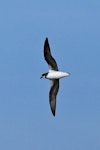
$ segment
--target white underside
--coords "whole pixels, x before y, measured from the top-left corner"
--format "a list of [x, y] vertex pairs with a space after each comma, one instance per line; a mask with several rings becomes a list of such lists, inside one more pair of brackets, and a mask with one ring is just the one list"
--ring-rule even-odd
[[69, 73], [65, 72], [58, 71], [50, 70], [49, 71], [49, 72], [47, 76], [45, 77], [48, 79], [58, 79], [69, 76]]

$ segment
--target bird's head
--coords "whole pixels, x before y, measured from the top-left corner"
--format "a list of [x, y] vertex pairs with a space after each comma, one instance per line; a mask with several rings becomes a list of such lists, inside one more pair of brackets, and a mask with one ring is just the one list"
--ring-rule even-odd
[[46, 77], [48, 73], [45, 73], [41, 75], [40, 80], [42, 78], [46, 78]]

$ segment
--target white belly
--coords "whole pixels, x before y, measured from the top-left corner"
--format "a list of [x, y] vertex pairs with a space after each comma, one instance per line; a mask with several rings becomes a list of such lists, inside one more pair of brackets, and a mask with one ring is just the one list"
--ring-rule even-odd
[[56, 71], [50, 70], [47, 76], [46, 77], [46, 78], [51, 79], [57, 79], [69, 76], [69, 73], [65, 72]]

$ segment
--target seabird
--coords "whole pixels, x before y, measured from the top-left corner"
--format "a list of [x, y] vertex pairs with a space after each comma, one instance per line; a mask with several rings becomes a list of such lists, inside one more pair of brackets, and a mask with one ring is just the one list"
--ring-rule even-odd
[[59, 88], [59, 79], [65, 77], [69, 76], [70, 73], [66, 72], [63, 72], [59, 71], [57, 64], [51, 53], [49, 43], [48, 38], [46, 38], [44, 44], [44, 57], [45, 59], [48, 64], [49, 68], [49, 72], [42, 74], [43, 75], [39, 78], [45, 78], [50, 80], [51, 84], [51, 86], [49, 94], [49, 101], [51, 109], [53, 115], [55, 116], [56, 106], [56, 98]]

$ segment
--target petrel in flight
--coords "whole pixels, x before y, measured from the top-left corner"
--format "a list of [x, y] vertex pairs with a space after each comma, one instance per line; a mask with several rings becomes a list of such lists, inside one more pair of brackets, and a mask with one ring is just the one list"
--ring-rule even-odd
[[56, 62], [51, 53], [49, 44], [48, 39], [48, 38], [45, 39], [44, 48], [44, 57], [46, 61], [48, 64], [49, 68], [49, 72], [42, 74], [41, 78], [45, 78], [50, 80], [51, 84], [51, 86], [49, 94], [49, 101], [51, 109], [53, 115], [55, 116], [56, 106], [56, 98], [59, 88], [59, 79], [65, 77], [69, 76], [70, 73], [66, 72], [62, 72], [58, 70], [58, 67]]

